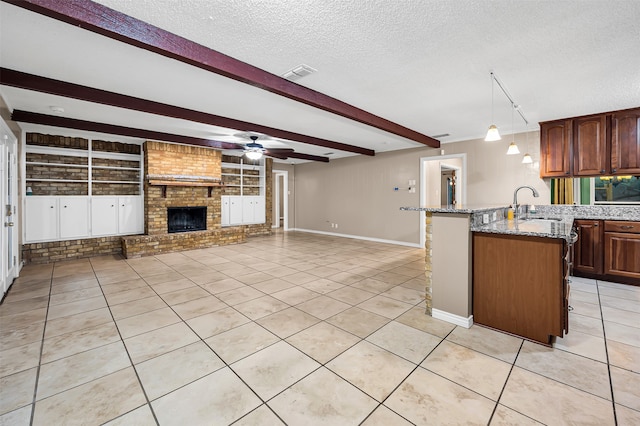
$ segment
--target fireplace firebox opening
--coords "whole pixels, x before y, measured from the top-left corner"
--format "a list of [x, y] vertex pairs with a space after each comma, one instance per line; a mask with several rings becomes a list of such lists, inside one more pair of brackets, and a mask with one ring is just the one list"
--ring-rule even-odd
[[170, 207], [167, 209], [168, 219], [168, 233], [186, 232], [206, 230], [207, 209], [206, 205], [201, 207]]

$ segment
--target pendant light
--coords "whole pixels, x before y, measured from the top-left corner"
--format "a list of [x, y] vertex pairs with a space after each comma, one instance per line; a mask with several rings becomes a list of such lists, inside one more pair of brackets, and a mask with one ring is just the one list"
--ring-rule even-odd
[[[529, 153], [525, 153], [522, 160], [522, 164], [529, 164], [533, 163], [532, 157], [531, 157]], [[526, 128], [526, 140], [527, 150], [529, 147], [529, 140], [528, 142], [529, 137], [528, 132], [528, 128]]]
[[514, 115], [514, 111], [517, 107], [516, 105], [512, 104], [511, 114], [512, 134], [512, 141], [509, 146], [508, 148], [507, 155], [515, 155], [520, 153], [518, 147], [515, 142], [515, 136]]
[[[501, 139], [497, 126], [494, 124], [491, 124], [489, 127], [487, 134], [484, 140], [487, 141], [496, 141]], [[491, 74], [492, 102], [492, 106], [491, 108], [492, 112], [492, 116], [491, 121], [494, 123], [494, 74], [492, 70]]]

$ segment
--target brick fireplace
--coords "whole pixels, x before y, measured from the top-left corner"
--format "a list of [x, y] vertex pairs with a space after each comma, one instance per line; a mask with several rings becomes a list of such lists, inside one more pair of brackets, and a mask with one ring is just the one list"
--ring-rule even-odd
[[[127, 258], [244, 242], [247, 235], [270, 234], [272, 221], [271, 204], [271, 159], [267, 160], [266, 208], [266, 223], [259, 225], [221, 227], [221, 196], [222, 190], [221, 171], [222, 155], [220, 151], [207, 148], [148, 141], [144, 145], [144, 213], [145, 235], [123, 237], [123, 254]], [[206, 208], [206, 230], [172, 233], [168, 233], [168, 209], [202, 207]]]

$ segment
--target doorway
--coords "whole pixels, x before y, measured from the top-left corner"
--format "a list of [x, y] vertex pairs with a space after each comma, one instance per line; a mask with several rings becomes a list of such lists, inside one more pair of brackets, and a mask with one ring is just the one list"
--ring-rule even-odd
[[[420, 160], [420, 206], [438, 207], [449, 205], [458, 205], [466, 203], [467, 169], [467, 153], [444, 155], [433, 157], [422, 157]], [[420, 212], [420, 245], [424, 248], [425, 240], [425, 212]]]
[[282, 228], [286, 231], [289, 231], [288, 208], [288, 196], [289, 192], [288, 185], [288, 171], [274, 170], [273, 173], [273, 219], [272, 228]]
[[441, 163], [440, 165], [441, 173], [440, 188], [441, 186], [440, 195], [440, 205], [457, 205], [460, 198], [460, 186], [457, 182], [460, 174], [460, 168], [454, 166]]
[[1, 226], [0, 237], [0, 288], [3, 298], [18, 273], [18, 244], [17, 189], [17, 140], [4, 121], [0, 119], [0, 139], [1, 143], [0, 154], [0, 173], [1, 177], [0, 188], [0, 222]]

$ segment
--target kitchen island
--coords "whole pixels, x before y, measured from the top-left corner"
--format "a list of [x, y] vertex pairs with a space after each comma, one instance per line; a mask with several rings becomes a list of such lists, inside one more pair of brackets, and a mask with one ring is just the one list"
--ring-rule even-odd
[[511, 220], [506, 219], [507, 206], [459, 206], [404, 207], [403, 210], [425, 211], [426, 237], [427, 313], [437, 318], [467, 327], [475, 322], [546, 344], [552, 343], [552, 336], [561, 336], [569, 328], [567, 319], [569, 288], [566, 281], [569, 258], [568, 246], [572, 238], [573, 218], [598, 218], [624, 220], [640, 220], [640, 209], [626, 206], [539, 206], [535, 219], [530, 215]]

